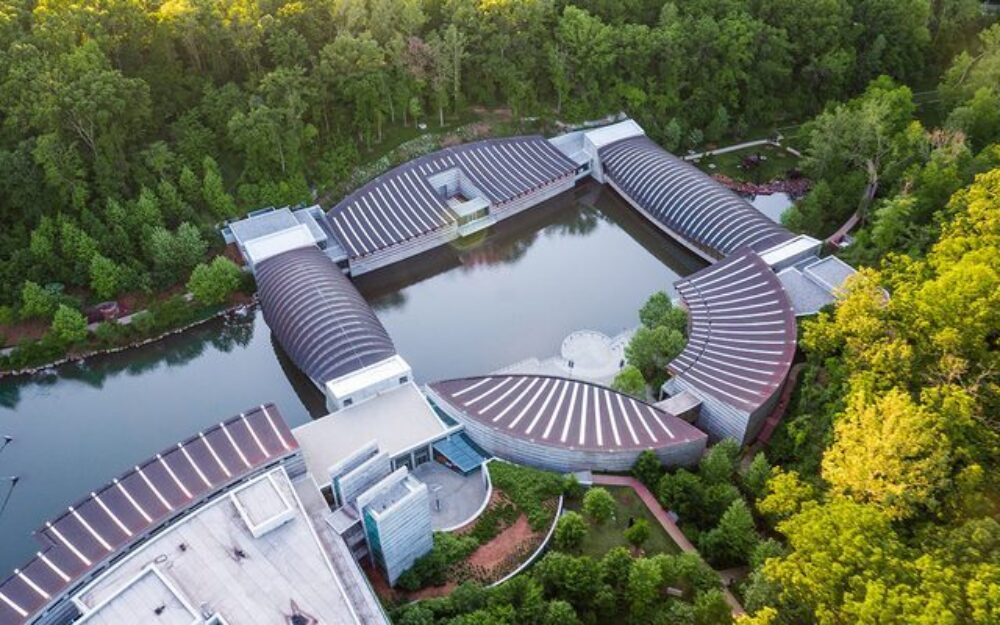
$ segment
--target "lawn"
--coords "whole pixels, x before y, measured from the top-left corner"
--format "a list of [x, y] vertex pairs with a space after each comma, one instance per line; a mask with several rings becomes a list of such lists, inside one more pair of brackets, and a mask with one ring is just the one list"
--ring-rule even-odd
[[[600, 527], [588, 522], [588, 532], [581, 546], [581, 554], [599, 558], [613, 548], [621, 546], [630, 547], [623, 534], [628, 525], [630, 519], [645, 519], [650, 525], [650, 537], [642, 546], [644, 553], [649, 554], [665, 553], [670, 554], [680, 554], [680, 549], [666, 533], [655, 518], [632, 489], [627, 487], [606, 487], [617, 503], [615, 518]], [[579, 511], [581, 505], [580, 501], [567, 502], [566, 508]]]
[[[784, 178], [788, 170], [798, 166], [798, 158], [783, 149], [768, 145], [763, 145], [743, 150], [705, 157], [695, 164], [708, 174], [720, 173], [736, 180], [757, 183], [762, 183], [778, 178]], [[749, 172], [741, 170], [740, 166], [742, 159], [755, 153], [759, 153], [767, 158]], [[715, 165], [714, 169], [709, 165]]]

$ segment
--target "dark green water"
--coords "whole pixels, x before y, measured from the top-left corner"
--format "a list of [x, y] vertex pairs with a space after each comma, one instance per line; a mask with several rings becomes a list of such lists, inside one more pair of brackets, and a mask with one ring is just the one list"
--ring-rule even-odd
[[[356, 280], [384, 323], [402, 356], [412, 365], [417, 382], [486, 372], [525, 358], [554, 356], [566, 334], [585, 327], [612, 335], [637, 324], [636, 310], [650, 293], [703, 266], [599, 186], [586, 185], [500, 224], [481, 239], [438, 250]], [[0, 476], [20, 476], [0, 517], [0, 578], [27, 559], [38, 548], [30, 534], [47, 519], [139, 461], [217, 421], [263, 402], [275, 402], [292, 427], [323, 415], [323, 398], [275, 346], [260, 312], [239, 319], [219, 320], [152, 345], [60, 369], [50, 375], [0, 380], [0, 432], [16, 439], [0, 453]], [[0, 506], [10, 490], [7, 482], [0, 479]]]

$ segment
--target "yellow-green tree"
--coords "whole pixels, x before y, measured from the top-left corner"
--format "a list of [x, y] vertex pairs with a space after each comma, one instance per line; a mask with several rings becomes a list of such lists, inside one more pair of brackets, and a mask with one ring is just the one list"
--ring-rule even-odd
[[950, 484], [950, 444], [939, 423], [939, 417], [913, 401], [908, 394], [896, 388], [882, 396], [873, 398], [859, 391], [850, 398], [846, 412], [835, 425], [835, 441], [823, 458], [822, 473], [834, 493], [848, 496], [857, 501], [875, 503], [893, 519], [908, 519], [921, 509], [937, 509], [940, 504], [939, 494]]

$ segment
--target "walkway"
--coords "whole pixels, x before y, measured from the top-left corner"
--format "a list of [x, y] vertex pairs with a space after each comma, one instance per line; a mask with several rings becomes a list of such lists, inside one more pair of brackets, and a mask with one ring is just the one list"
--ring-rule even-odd
[[[699, 555], [697, 550], [666, 512], [646, 486], [634, 478], [626, 476], [599, 474], [593, 474], [593, 481], [594, 485], [622, 486], [629, 487], [634, 490], [667, 533], [684, 552]], [[734, 616], [744, 615], [745, 612], [738, 600], [724, 584], [723, 591], [725, 599], [731, 608]], [[725, 584], [726, 578], [720, 574]]]

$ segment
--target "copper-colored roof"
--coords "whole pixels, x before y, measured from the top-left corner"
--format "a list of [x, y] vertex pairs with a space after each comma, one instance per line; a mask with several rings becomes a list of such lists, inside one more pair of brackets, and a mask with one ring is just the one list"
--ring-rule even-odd
[[756, 253], [746, 249], [674, 284], [689, 312], [689, 340], [684, 350], [667, 368], [673, 375], [684, 379], [699, 390], [741, 410], [752, 412], [769, 399], [782, 385], [791, 365], [796, 350], [796, 329], [795, 314], [779, 279]]
[[394, 345], [378, 318], [353, 284], [319, 248], [309, 247], [289, 251], [261, 261], [255, 268], [259, 296], [266, 321], [293, 362], [317, 384], [322, 384], [395, 355]]
[[41, 546], [35, 557], [0, 584], [0, 623], [7, 625], [26, 623], [63, 593], [103, 566], [109, 559], [124, 551], [188, 509], [228, 485], [295, 452], [298, 445], [275, 405], [268, 404], [227, 420], [163, 451], [80, 500], [61, 515], [47, 523], [36, 534]]
[[617, 141], [601, 148], [599, 154], [607, 178], [658, 221], [674, 232], [719, 257], [728, 255], [744, 247], [762, 250], [793, 237], [791, 233], [765, 216], [745, 200], [720, 184], [692, 165], [673, 156], [644, 135]]
[[656, 448], [705, 437], [702, 432], [678, 418], [641, 401], [603, 386], [574, 379], [533, 375], [495, 375], [448, 380], [430, 384], [432, 391], [466, 417], [498, 430], [513, 438], [572, 449], [620, 450]]

